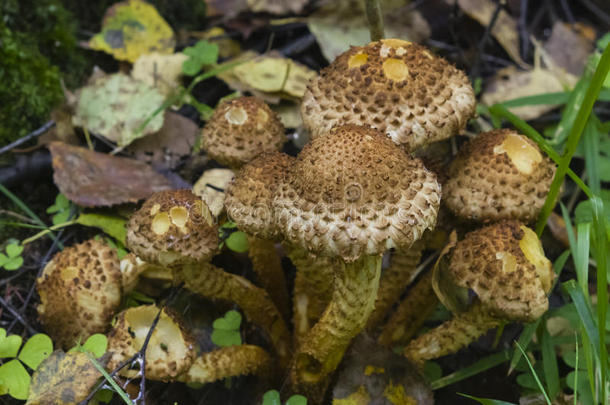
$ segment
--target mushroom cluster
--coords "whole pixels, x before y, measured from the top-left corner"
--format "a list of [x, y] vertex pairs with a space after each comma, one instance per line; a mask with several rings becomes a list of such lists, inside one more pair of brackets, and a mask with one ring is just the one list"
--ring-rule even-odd
[[[92, 242], [70, 248], [50, 262], [40, 281], [40, 317], [47, 326], [50, 308], [69, 298], [53, 296], [47, 290], [63, 283], [75, 300], [85, 306], [101, 302], [93, 291], [104, 289], [108, 307], [102, 315], [85, 315], [96, 320], [95, 326], [78, 328], [62, 339], [67, 346], [91, 333], [107, 331], [124, 290], [134, 288], [142, 275], [157, 276], [210, 299], [237, 304], [249, 322], [258, 326], [269, 343], [263, 347], [246, 345], [195, 355], [191, 338], [174, 315], [151, 306], [122, 311], [110, 334], [110, 368], [137, 353], [154, 318], [158, 317], [158, 331], [152, 334], [146, 372], [152, 379], [205, 382], [231, 375], [254, 372], [290, 377], [290, 391], [305, 394], [314, 403], [321, 401], [335, 372], [354, 338], [365, 329], [383, 346], [405, 345], [404, 356], [415, 364], [459, 350], [485, 331], [505, 321], [532, 322], [546, 310], [554, 275], [536, 234], [526, 226], [538, 217], [556, 168], [532, 141], [510, 129], [479, 133], [464, 144], [448, 167], [443, 164], [453, 158], [442, 142], [462, 131], [475, 113], [475, 95], [466, 74], [422, 46], [398, 39], [385, 39], [344, 52], [308, 84], [300, 111], [312, 139], [295, 157], [279, 152], [284, 142], [284, 127], [264, 101], [245, 96], [221, 103], [202, 131], [202, 146], [210, 157], [233, 171], [207, 173], [193, 190], [162, 191], [153, 195], [129, 219], [126, 244], [131, 252], [123, 263]], [[229, 219], [247, 234], [255, 277], [251, 280], [220, 268], [210, 262], [220, 250], [219, 225]], [[439, 300], [454, 313], [453, 319], [414, 340], [410, 340]], [[432, 246], [439, 250], [438, 236], [457, 226], [460, 231], [452, 233], [432, 272], [420, 275], [423, 252]], [[296, 268], [293, 291], [289, 294], [279, 254], [282, 250]], [[83, 251], [96, 251], [96, 260], [82, 260]], [[82, 273], [87, 266], [98, 266], [90, 277]], [[390, 264], [382, 267], [382, 257], [390, 251]], [[123, 375], [131, 378], [138, 372], [128, 369]]]

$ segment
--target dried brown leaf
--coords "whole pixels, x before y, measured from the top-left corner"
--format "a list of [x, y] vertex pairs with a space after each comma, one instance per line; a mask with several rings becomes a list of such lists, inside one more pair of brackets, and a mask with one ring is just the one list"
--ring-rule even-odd
[[127, 158], [113, 156], [58, 142], [53, 142], [49, 147], [52, 155], [54, 172], [54, 180], [61, 192], [72, 201], [81, 206], [107, 206], [129, 202], [135, 202], [148, 197], [155, 192], [172, 188], [168, 180], [143, 162]]

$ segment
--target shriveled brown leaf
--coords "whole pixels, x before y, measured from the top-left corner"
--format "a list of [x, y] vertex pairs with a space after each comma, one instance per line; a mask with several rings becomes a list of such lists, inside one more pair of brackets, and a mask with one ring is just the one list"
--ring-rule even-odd
[[83, 148], [69, 145], [59, 142], [54, 142], [49, 146], [52, 156], [54, 172], [54, 180], [61, 192], [72, 201], [79, 205], [88, 207], [95, 206], [107, 206], [129, 202], [135, 202], [148, 197], [155, 192], [172, 188], [169, 181], [146, 164], [132, 159], [108, 155]]
[[[573, 86], [578, 81], [576, 77], [568, 73], [563, 73], [544, 68], [538, 67], [528, 71], [522, 71], [513, 66], [499, 70], [496, 74], [489, 82], [484, 91], [481, 99], [484, 104], [490, 105], [518, 98], [556, 92], [561, 92]], [[534, 105], [528, 106], [510, 108], [510, 111], [525, 120], [529, 120], [534, 119], [556, 107], [555, 105]]]
[[589, 56], [593, 50], [595, 45], [596, 32], [593, 27], [580, 23], [570, 24], [559, 21], [554, 24], [550, 38], [544, 43], [544, 49], [555, 65], [564, 69], [571, 74], [578, 75], [582, 74], [584, 68]]
[[[85, 353], [75, 351], [68, 353], [59, 350], [52, 353], [39, 367], [34, 373], [31, 380], [29, 397], [25, 405], [67, 405], [78, 404], [86, 398], [98, 380], [102, 376]], [[101, 364], [105, 366], [106, 360], [102, 359], [98, 360]]]
[[297, 13], [301, 12], [309, 0], [247, 0], [247, 5], [250, 10], [254, 12], [264, 12], [281, 15], [279, 14]]
[[173, 169], [179, 164], [182, 157], [190, 155], [194, 143], [199, 130], [198, 126], [191, 120], [179, 114], [166, 110], [163, 127], [155, 133], [136, 140], [127, 147], [125, 151], [133, 156], [137, 159], [152, 164], [153, 167], [162, 168]]
[[[513, 61], [523, 67], [529, 66], [522, 60], [519, 51], [519, 37], [517, 23], [506, 11], [500, 10], [492, 29], [491, 34], [500, 44], [506, 51]], [[470, 17], [486, 27], [490, 24], [495, 11], [498, 6], [496, 1], [491, 0], [457, 0], [458, 6]], [[444, 0], [453, 6], [454, 0]]]

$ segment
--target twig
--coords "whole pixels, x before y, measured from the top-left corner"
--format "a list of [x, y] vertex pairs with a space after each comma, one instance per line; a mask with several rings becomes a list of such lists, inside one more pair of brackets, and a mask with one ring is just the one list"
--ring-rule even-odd
[[522, 59], [526, 60], [529, 50], [529, 33], [527, 27], [527, 18], [528, 0], [521, 0], [520, 5], [520, 13], [518, 21], [518, 28], [521, 42], [520, 53]]
[[565, 0], [560, 0], [560, 3], [562, 7], [563, 11], [566, 16], [566, 18], [570, 23], [574, 23], [575, 19], [573, 14], [571, 10], [567, 1]]
[[8, 312], [10, 312], [15, 318], [17, 320], [27, 329], [30, 334], [36, 334], [37, 332], [23, 317], [20, 313], [9, 304], [1, 297], [0, 298], [0, 305], [2, 305], [2, 307], [6, 308]]
[[589, 0], [581, 0], [581, 3], [588, 9], [592, 12], [594, 16], [598, 17], [601, 21], [603, 21], [605, 25], [610, 26], [610, 14], [607, 13], [593, 2]]
[[206, 183], [206, 187], [208, 187], [218, 192], [224, 193], [225, 191], [224, 189], [213, 185], [209, 183]]
[[28, 134], [9, 144], [1, 148], [0, 149], [0, 155], [1, 155], [29, 141], [30, 140], [35, 138], [45, 133], [55, 125], [55, 121], [51, 120], [46, 123], [41, 127]]
[[480, 72], [480, 68], [481, 56], [483, 53], [485, 46], [491, 35], [494, 26], [497, 21], [499, 14], [502, 9], [504, 5], [505, 0], [499, 0], [493, 14], [490, 22], [486, 28], [485, 32], [478, 45], [477, 50], [470, 74], [470, 79], [473, 80], [478, 76]]
[[384, 30], [383, 17], [381, 12], [381, 8], [378, 0], [365, 0], [365, 11], [366, 17], [369, 27], [371, 41], [378, 41], [384, 37]]

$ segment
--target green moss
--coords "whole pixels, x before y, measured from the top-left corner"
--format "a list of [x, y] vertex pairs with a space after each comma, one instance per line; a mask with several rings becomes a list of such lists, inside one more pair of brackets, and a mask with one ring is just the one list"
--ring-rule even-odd
[[30, 132], [39, 126], [46, 120], [52, 108], [60, 102], [63, 96], [60, 84], [58, 68], [51, 65], [48, 59], [41, 54], [37, 45], [28, 39], [27, 35], [12, 31], [0, 20], [0, 84], [0, 101], [0, 145], [6, 144]]

